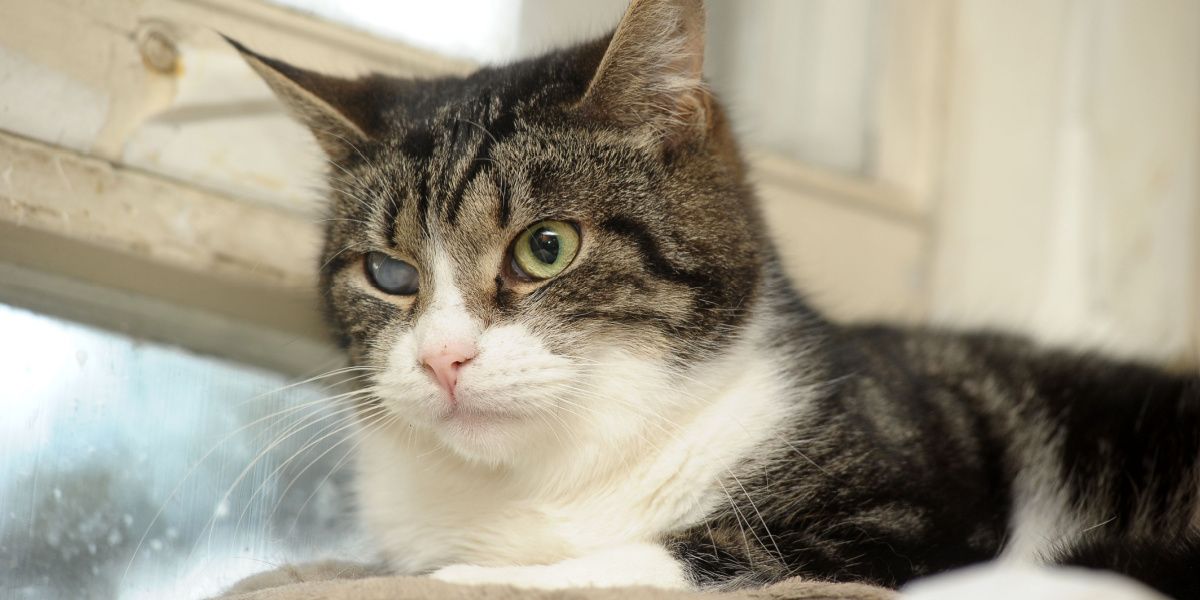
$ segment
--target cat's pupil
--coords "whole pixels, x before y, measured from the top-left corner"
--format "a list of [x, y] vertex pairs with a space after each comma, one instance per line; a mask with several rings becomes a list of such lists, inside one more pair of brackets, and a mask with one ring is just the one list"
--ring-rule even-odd
[[558, 258], [560, 245], [557, 233], [547, 228], [542, 228], [535, 232], [530, 237], [530, 249], [534, 257], [543, 263], [549, 265], [554, 264]]

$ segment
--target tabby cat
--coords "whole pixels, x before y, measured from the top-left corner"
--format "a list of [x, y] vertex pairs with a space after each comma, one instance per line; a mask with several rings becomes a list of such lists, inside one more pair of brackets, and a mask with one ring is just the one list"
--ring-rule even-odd
[[993, 559], [1087, 566], [1118, 571], [1177, 597], [1200, 597], [1200, 468], [1200, 377], [1037, 347], [1013, 336], [832, 323], [808, 305], [785, 275], [764, 224], [727, 116], [701, 79], [704, 19], [701, 0], [635, 0], [613, 33], [598, 40], [469, 75], [417, 80], [375, 75], [352, 79], [321, 75], [235, 46], [314, 135], [330, 159], [331, 202], [319, 279], [328, 321], [354, 364], [370, 371], [357, 468], [358, 513], [394, 571], [460, 582], [496, 582], [535, 587], [644, 585], [709, 589], [756, 585], [794, 576], [897, 587], [923, 576]]

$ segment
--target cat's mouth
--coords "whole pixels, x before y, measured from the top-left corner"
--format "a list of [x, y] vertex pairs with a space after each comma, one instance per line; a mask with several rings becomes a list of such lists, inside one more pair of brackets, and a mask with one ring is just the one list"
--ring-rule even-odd
[[466, 406], [456, 403], [443, 413], [440, 418], [443, 423], [469, 427], [478, 427], [510, 422], [516, 419], [518, 415], [510, 411], [503, 411]]

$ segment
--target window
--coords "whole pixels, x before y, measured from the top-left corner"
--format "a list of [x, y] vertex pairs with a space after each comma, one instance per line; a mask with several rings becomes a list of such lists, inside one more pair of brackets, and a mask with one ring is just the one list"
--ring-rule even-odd
[[178, 598], [207, 596], [268, 564], [347, 554], [353, 541], [346, 464], [353, 446], [346, 436], [350, 411], [327, 402], [329, 379], [293, 386], [281, 375], [0, 305], [0, 361], [7, 375], [0, 380], [5, 416], [0, 421], [0, 562], [1, 589], [19, 598]]

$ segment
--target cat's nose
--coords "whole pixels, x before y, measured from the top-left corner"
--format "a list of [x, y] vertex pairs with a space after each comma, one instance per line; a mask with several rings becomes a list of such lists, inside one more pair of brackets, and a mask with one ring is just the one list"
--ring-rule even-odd
[[476, 347], [472, 344], [460, 342], [444, 343], [435, 349], [421, 354], [421, 361], [424, 367], [434, 378], [453, 398], [459, 371], [462, 366], [474, 358], [478, 352]]

